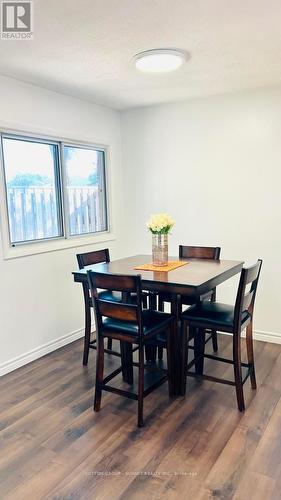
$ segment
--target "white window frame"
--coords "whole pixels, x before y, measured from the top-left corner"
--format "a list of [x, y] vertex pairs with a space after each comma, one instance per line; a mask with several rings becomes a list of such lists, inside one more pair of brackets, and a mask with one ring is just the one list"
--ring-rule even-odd
[[67, 193], [66, 170], [66, 166], [64, 160], [64, 147], [71, 147], [79, 149], [94, 149], [104, 153], [104, 177], [103, 181], [105, 200], [105, 206], [107, 227], [109, 227], [108, 209], [107, 196], [107, 158], [106, 151], [105, 147], [91, 146], [75, 142], [63, 141], [60, 144], [60, 153], [59, 151], [61, 167], [62, 166], [60, 175], [61, 175], [62, 198], [63, 214], [64, 219], [63, 221], [65, 237], [68, 239], [89, 236], [89, 234], [99, 234], [107, 232], [107, 230], [101, 231], [97, 231], [94, 233], [89, 233], [74, 235], [70, 235], [69, 210], [69, 203]]
[[[33, 139], [39, 142], [52, 142], [58, 144], [60, 186], [61, 210], [61, 221], [63, 228], [63, 235], [53, 238], [17, 243], [14, 247], [10, 241], [10, 237], [8, 211], [4, 167], [2, 152], [2, 147], [0, 147], [0, 213], [1, 233], [3, 256], [5, 260], [71, 248], [82, 246], [91, 245], [115, 240], [116, 238], [113, 231], [111, 213], [112, 198], [111, 187], [109, 182], [110, 172], [110, 149], [108, 145], [93, 143], [61, 137], [48, 136], [41, 133], [28, 132], [25, 130], [15, 130], [0, 128], [0, 137], [8, 135], [16, 137]], [[66, 177], [65, 166], [62, 160], [63, 150], [63, 146], [71, 146], [79, 148], [90, 148], [99, 150], [104, 152], [104, 160], [105, 164], [104, 175], [104, 185], [106, 200], [107, 230], [93, 233], [89, 233], [78, 235], [69, 235], [69, 228], [67, 208], [66, 185], [65, 181]]]

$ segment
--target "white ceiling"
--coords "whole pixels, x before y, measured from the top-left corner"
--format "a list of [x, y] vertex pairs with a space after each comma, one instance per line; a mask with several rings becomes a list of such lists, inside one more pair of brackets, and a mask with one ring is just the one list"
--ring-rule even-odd
[[[34, 0], [34, 41], [0, 41], [0, 74], [26, 81], [54, 90], [120, 109], [177, 100], [281, 83], [281, 0]], [[192, 59], [178, 71], [168, 74], [144, 74], [136, 70], [131, 63], [132, 56], [141, 51], [161, 47], [172, 47], [184, 49], [191, 53]]]

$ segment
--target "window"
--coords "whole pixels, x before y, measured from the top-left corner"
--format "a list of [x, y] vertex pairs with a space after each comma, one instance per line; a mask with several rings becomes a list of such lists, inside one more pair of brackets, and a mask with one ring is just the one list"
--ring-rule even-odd
[[58, 144], [19, 139], [13, 137], [3, 136], [2, 140], [6, 187], [10, 240], [12, 244], [62, 236], [62, 222], [60, 210], [58, 158]]
[[105, 231], [107, 227], [105, 196], [104, 188], [105, 184], [104, 178], [105, 176], [104, 151], [65, 145], [63, 152], [66, 174], [66, 184], [67, 202], [69, 214], [69, 235], [78, 235], [92, 232]]
[[57, 238], [69, 238], [76, 236], [106, 231], [108, 227], [107, 220], [105, 178], [105, 150], [63, 143], [59, 141], [49, 141], [44, 139], [19, 136], [10, 134], [3, 134], [1, 143], [7, 206], [7, 211], [10, 245], [15, 246], [19, 244]]

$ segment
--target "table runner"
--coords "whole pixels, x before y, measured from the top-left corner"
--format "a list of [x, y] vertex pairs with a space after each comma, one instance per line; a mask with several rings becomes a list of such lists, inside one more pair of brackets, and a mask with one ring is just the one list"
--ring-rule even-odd
[[168, 261], [167, 265], [163, 266], [157, 266], [152, 263], [142, 265], [134, 267], [135, 270], [142, 270], [158, 272], [168, 272], [185, 265], [189, 263], [186, 261]]

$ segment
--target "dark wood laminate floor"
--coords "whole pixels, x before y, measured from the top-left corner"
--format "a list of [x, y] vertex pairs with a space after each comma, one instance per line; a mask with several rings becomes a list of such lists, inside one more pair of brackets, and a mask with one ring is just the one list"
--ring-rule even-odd
[[[169, 400], [165, 384], [145, 400], [145, 428], [136, 428], [136, 403], [111, 394], [104, 394], [101, 413], [97, 414], [92, 411], [95, 352], [91, 352], [89, 367], [82, 367], [82, 342], [78, 341], [0, 379], [0, 497], [4, 499], [120, 499], [197, 499], [213, 498], [243, 500], [281, 499], [281, 345], [255, 342], [258, 390], [252, 392], [248, 381], [245, 386], [247, 411], [243, 415], [237, 411], [234, 387], [188, 379], [188, 393], [186, 397]], [[210, 359], [206, 364], [207, 370], [218, 375], [232, 376], [232, 366], [215, 364]], [[220, 353], [224, 356], [231, 354], [230, 337], [219, 336]], [[107, 367], [114, 367], [117, 361], [107, 355]]]

